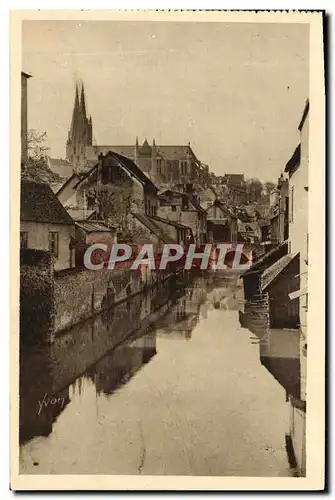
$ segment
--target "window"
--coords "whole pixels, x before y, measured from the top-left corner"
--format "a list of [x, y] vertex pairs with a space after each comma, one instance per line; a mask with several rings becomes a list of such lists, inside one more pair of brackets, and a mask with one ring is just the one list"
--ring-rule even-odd
[[294, 203], [294, 188], [293, 186], [290, 190], [290, 196], [289, 213], [289, 222], [293, 222], [293, 217]]
[[172, 205], [172, 212], [176, 212], [176, 207], [177, 209], [176, 205]]
[[21, 249], [25, 249], [28, 248], [28, 232], [20, 232], [20, 247]]
[[55, 258], [58, 258], [59, 254], [59, 233], [57, 232], [50, 232], [49, 235], [49, 249]]

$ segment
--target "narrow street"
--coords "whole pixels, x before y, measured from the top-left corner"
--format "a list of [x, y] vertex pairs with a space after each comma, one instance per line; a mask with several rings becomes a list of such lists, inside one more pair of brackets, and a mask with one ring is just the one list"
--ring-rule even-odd
[[283, 388], [260, 362], [260, 347], [249, 330], [240, 326], [238, 308], [243, 292], [237, 285], [237, 277], [232, 276], [210, 284], [208, 278], [196, 277], [182, 295], [172, 301], [164, 317], [158, 320], [144, 336], [124, 343], [108, 354], [67, 388], [64, 407], [60, 395], [39, 408], [36, 401], [30, 401], [31, 407], [39, 409], [41, 418], [60, 404], [62, 408], [52, 418], [52, 431], [47, 436], [36, 436], [21, 445], [20, 473], [51, 474], [124, 474], [250, 476], [291, 476], [285, 445], [285, 435], [288, 430], [288, 406]]

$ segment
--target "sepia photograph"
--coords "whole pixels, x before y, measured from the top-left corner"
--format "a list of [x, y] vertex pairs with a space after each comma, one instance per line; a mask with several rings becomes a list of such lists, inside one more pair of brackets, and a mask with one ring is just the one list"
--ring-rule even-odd
[[324, 489], [324, 254], [325, 224], [324, 191], [325, 110], [322, 12], [186, 12], [18, 11], [12, 14], [12, 137], [12, 279], [12, 308], [11, 385], [12, 489], [203, 490]]

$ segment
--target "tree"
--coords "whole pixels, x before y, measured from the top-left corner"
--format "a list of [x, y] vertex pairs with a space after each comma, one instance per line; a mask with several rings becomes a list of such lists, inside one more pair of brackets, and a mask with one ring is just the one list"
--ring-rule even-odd
[[86, 180], [80, 187], [82, 195], [86, 197], [88, 208], [97, 210], [97, 219], [104, 221], [107, 227], [115, 228], [120, 238], [125, 241], [135, 241], [137, 236], [142, 236], [142, 232], [134, 226], [132, 212], [136, 210], [136, 205], [133, 199], [131, 185], [125, 184], [98, 184], [96, 178]]
[[261, 181], [259, 179], [255, 178], [251, 178], [247, 180], [247, 187], [249, 203], [257, 202], [261, 198], [263, 190], [263, 185]]
[[267, 195], [270, 195], [271, 191], [275, 188], [276, 184], [270, 181], [266, 182], [265, 181], [264, 187]]
[[42, 181], [49, 183], [59, 182], [61, 181], [61, 177], [49, 168], [48, 163], [50, 149], [46, 144], [47, 136], [47, 132], [39, 132], [34, 129], [30, 129], [28, 132], [28, 137], [27, 141], [28, 147], [28, 158], [22, 173], [25, 177], [29, 177], [31, 180]]

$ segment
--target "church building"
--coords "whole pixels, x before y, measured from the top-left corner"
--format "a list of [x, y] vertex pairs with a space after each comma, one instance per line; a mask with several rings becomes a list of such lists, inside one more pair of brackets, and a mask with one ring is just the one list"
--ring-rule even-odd
[[137, 137], [134, 145], [93, 145], [93, 129], [92, 118], [87, 114], [85, 93], [83, 84], [79, 90], [78, 83], [76, 87], [74, 105], [71, 124], [66, 145], [66, 163], [69, 167], [69, 177], [73, 171], [85, 171], [92, 167], [98, 160], [100, 154], [105, 155], [111, 151], [131, 159], [159, 188], [169, 187], [175, 183], [203, 182], [209, 177], [208, 166], [202, 164], [196, 156], [189, 143], [185, 145], [156, 145], [154, 138], [150, 145], [146, 138], [140, 145]]

